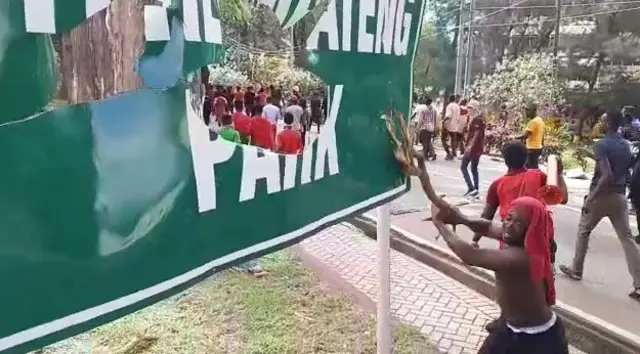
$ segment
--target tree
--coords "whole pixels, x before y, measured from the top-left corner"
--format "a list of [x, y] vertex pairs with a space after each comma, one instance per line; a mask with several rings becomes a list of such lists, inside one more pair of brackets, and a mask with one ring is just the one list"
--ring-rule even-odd
[[459, 7], [459, 1], [451, 0], [435, 1], [429, 2], [433, 14], [432, 21], [435, 33], [431, 35], [423, 35], [422, 40], [427, 39], [435, 39], [436, 45], [434, 53], [435, 66], [434, 79], [434, 87], [438, 89], [442, 89], [446, 92], [453, 92], [455, 84], [456, 61], [460, 14]]
[[143, 5], [156, 3], [154, 0], [114, 0], [107, 9], [99, 12], [72, 30], [62, 35], [60, 57], [62, 80], [61, 88], [66, 91], [62, 96], [67, 98], [71, 103], [77, 103], [102, 99], [123, 92], [135, 90], [140, 87], [141, 81], [135, 71], [137, 59], [143, 50], [144, 40]]
[[425, 22], [423, 25], [422, 35], [418, 43], [418, 47], [414, 61], [414, 78], [413, 83], [415, 88], [423, 89], [429, 87], [433, 89], [437, 86], [436, 78], [440, 69], [441, 61], [438, 60], [437, 53], [438, 44], [435, 37], [435, 30], [432, 22]]
[[526, 54], [515, 59], [505, 60], [503, 64], [499, 65], [494, 73], [481, 75], [473, 84], [473, 92], [478, 95], [485, 104], [489, 104], [495, 109], [504, 104], [517, 116], [521, 115], [524, 109], [531, 104], [542, 106], [546, 104], [555, 106], [563, 103], [564, 82], [558, 76], [553, 63], [553, 56], [546, 54]]

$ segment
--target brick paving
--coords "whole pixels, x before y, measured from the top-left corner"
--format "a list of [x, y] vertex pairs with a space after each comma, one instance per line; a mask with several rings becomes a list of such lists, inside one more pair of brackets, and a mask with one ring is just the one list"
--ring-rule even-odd
[[[484, 325], [500, 313], [498, 306], [491, 300], [457, 282], [441, 273], [398, 252], [391, 250], [391, 313], [397, 320], [420, 328], [421, 332], [429, 337], [442, 353], [459, 354], [469, 354], [476, 353], [485, 337]], [[330, 267], [362, 293], [376, 301], [378, 288], [377, 283], [377, 247], [375, 242], [363, 235], [361, 231], [346, 222], [326, 229], [301, 243], [303, 249]], [[581, 353], [573, 349], [571, 353]]]

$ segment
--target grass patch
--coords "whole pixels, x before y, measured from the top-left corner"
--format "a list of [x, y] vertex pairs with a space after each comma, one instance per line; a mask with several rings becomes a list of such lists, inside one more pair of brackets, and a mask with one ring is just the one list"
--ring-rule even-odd
[[[150, 307], [98, 328], [90, 332], [43, 349], [42, 353], [86, 353], [88, 349], [92, 353], [113, 353], [126, 354], [149, 353], [246, 353], [250, 354], [313, 353], [376, 353], [375, 317], [358, 308], [349, 296], [331, 290], [313, 274], [303, 267], [288, 252], [279, 252], [263, 258], [262, 267], [269, 273], [261, 278], [230, 270], [224, 272], [184, 292]], [[438, 353], [415, 327], [396, 324], [394, 328], [395, 353]]]
[[578, 154], [575, 147], [570, 147], [563, 152], [561, 157], [564, 165], [565, 170], [578, 168], [582, 168], [586, 173], [592, 173], [595, 168], [595, 161], [587, 156], [583, 158], [585, 165], [583, 166], [578, 158]]

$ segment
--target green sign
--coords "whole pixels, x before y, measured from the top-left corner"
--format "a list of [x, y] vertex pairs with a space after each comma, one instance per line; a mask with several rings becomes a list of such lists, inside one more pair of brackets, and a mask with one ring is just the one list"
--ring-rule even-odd
[[[412, 64], [425, 5], [424, 0], [337, 0], [330, 4], [308, 39], [309, 69], [330, 86], [330, 107], [327, 121], [318, 139], [299, 156], [282, 156], [250, 146], [241, 146], [211, 137], [201, 118], [202, 94], [195, 73], [204, 65], [216, 62], [223, 51], [216, 2], [209, 0], [162, 1], [164, 5], [147, 5], [136, 10], [144, 21], [144, 48], [134, 66], [141, 82], [133, 89], [96, 68], [92, 87], [121, 86], [126, 89], [94, 99], [80, 80], [86, 67], [108, 59], [127, 70], [127, 66], [105, 53], [93, 37], [79, 43], [91, 47], [90, 55], [67, 50], [64, 40], [83, 36], [77, 29], [98, 16], [100, 21], [116, 21], [114, 8], [141, 1], [127, 0], [7, 0], [0, 2], [0, 120], [0, 230], [0, 279], [5, 286], [0, 293], [0, 351], [24, 352], [70, 336], [140, 309], [184, 289], [226, 267], [290, 245], [344, 218], [390, 200], [407, 189], [405, 179], [393, 159], [392, 146], [381, 114], [391, 107], [409, 113]], [[289, 26], [309, 11], [310, 0], [280, 0], [275, 10], [283, 26]], [[74, 85], [79, 103], [59, 106], [50, 103], [62, 85]], [[71, 72], [77, 77], [64, 84], [66, 54], [82, 57]], [[54, 42], [62, 34], [62, 59], [56, 52]], [[124, 40], [110, 26], [109, 41]], [[115, 48], [114, 53], [131, 54], [131, 49]]]

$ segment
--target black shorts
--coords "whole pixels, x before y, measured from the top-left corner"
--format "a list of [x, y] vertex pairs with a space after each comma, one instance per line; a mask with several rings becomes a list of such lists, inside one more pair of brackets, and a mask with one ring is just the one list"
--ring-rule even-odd
[[560, 318], [556, 318], [555, 324], [546, 331], [538, 334], [515, 333], [509, 328], [503, 320], [498, 323], [495, 329], [491, 331], [478, 352], [480, 354], [568, 354], [568, 342], [566, 338], [564, 326]]

